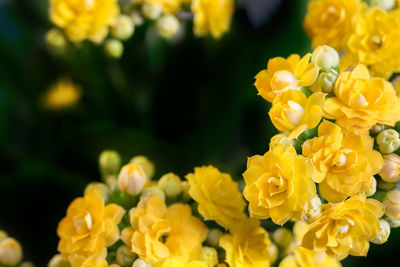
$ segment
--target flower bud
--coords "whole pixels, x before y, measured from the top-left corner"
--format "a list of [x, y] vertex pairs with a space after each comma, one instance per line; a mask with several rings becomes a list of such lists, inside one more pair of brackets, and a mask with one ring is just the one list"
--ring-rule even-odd
[[35, 267], [35, 266], [33, 262], [25, 261], [26, 262], [22, 262], [19, 266], [20, 267]]
[[272, 238], [275, 243], [284, 250], [288, 248], [292, 242], [293, 236], [290, 230], [289, 230], [285, 228], [280, 228], [276, 230], [275, 230], [272, 235]]
[[395, 189], [397, 185], [397, 183], [386, 182], [382, 180], [379, 180], [377, 185], [378, 189], [379, 189], [383, 191], [389, 191]]
[[136, 156], [130, 160], [130, 164], [131, 163], [141, 166], [147, 177], [150, 181], [153, 177], [155, 172], [155, 167], [153, 163], [147, 157], [140, 155], [138, 156]]
[[374, 195], [376, 193], [377, 183], [376, 179], [374, 177], [372, 181], [372, 182], [369, 188], [365, 191], [365, 195], [369, 197]]
[[318, 46], [314, 51], [312, 55], [311, 61], [320, 67], [322, 71], [327, 71], [332, 68], [338, 70], [339, 68], [339, 55], [335, 49], [331, 47], [326, 45], [321, 45], [323, 46]]
[[108, 173], [116, 173], [119, 169], [121, 165], [121, 159], [119, 153], [115, 151], [109, 150], [104, 150], [100, 155], [99, 159], [99, 163], [100, 169], [107, 172]]
[[379, 124], [375, 124], [370, 130], [371, 134], [377, 135], [384, 130], [385, 130], [385, 125]]
[[126, 165], [121, 169], [118, 179], [118, 184], [121, 191], [129, 194], [130, 195], [135, 195], [139, 194], [142, 190], [148, 179], [147, 178], [143, 170], [140, 166], [135, 164], [130, 163]]
[[378, 134], [376, 138], [377, 144], [378, 142], [379, 150], [383, 153], [388, 154], [393, 152], [399, 148], [400, 146], [400, 137], [398, 132], [393, 129], [387, 129]]
[[22, 259], [23, 251], [22, 253], [22, 248], [19, 242], [13, 238], [6, 238], [6, 239], [0, 242], [0, 265], [13, 266], [17, 265]]
[[134, 11], [131, 16], [133, 22], [135, 26], [140, 26], [144, 24], [144, 20], [142, 15], [137, 11]]
[[161, 36], [168, 39], [176, 35], [180, 29], [180, 25], [179, 21], [176, 16], [175, 16], [171, 14], [165, 14], [167, 15], [163, 15], [160, 19], [159, 18], [156, 25], [158, 34]]
[[52, 29], [50, 29], [46, 34], [46, 41], [51, 47], [62, 50], [63, 49], [65, 48], [67, 41], [66, 43], [66, 39], [63, 33], [60, 29], [54, 28]]
[[162, 12], [162, 7], [159, 5], [153, 5], [145, 3], [142, 6], [142, 10], [141, 10], [143, 15], [149, 19], [154, 20], [158, 19], [161, 16]]
[[163, 175], [158, 182], [158, 186], [165, 194], [168, 198], [174, 198], [178, 196], [182, 191], [180, 178], [176, 175], [172, 173], [168, 173], [168, 174]]
[[400, 191], [394, 190], [393, 191], [389, 191], [386, 195], [385, 199], [384, 199], [383, 203], [385, 206], [385, 215], [394, 220], [400, 220]]
[[218, 262], [218, 256], [217, 252], [215, 248], [211, 247], [204, 246], [202, 249], [201, 260], [207, 264], [207, 266], [216, 266]]
[[384, 162], [383, 167], [379, 173], [379, 174], [383, 181], [388, 182], [396, 182], [400, 180], [400, 158], [398, 155], [394, 154], [388, 154], [383, 156], [383, 158]]
[[396, 0], [371, 0], [371, 5], [377, 6], [387, 11], [390, 11], [394, 9], [396, 5]]
[[185, 203], [186, 202], [190, 201], [191, 198], [189, 194], [190, 185], [188, 181], [182, 181], [181, 183], [182, 195], [182, 199]]
[[114, 37], [122, 40], [126, 40], [130, 38], [133, 35], [135, 28], [132, 18], [130, 16], [122, 14], [117, 17], [114, 24], [111, 29], [111, 32]]
[[278, 258], [279, 254], [279, 252], [277, 246], [273, 243], [271, 243], [268, 248], [269, 254], [269, 260], [271, 265], [275, 263]]
[[222, 231], [219, 230], [219, 229], [213, 228], [215, 229], [210, 229], [207, 236], [206, 241], [207, 244], [214, 247], [218, 247], [220, 239], [223, 235]]
[[49, 267], [71, 267], [71, 265], [68, 260], [69, 259], [64, 258], [61, 254], [56, 254], [58, 255], [53, 256], [51, 260], [49, 261], [48, 266]]
[[124, 266], [131, 266], [134, 261], [137, 257], [137, 255], [133, 253], [129, 247], [125, 245], [122, 245], [117, 249], [116, 254], [116, 261], [119, 265]]
[[387, 241], [390, 234], [390, 225], [386, 220], [382, 219], [379, 220], [380, 224], [380, 231], [378, 235], [373, 239], [372, 238], [371, 242], [377, 244], [382, 244], [386, 242]]
[[396, 228], [400, 227], [400, 220], [393, 220], [388, 217], [385, 217], [385, 219], [389, 224], [391, 228]]
[[323, 92], [327, 93], [331, 93], [334, 87], [334, 86], [339, 74], [335, 69], [330, 69], [326, 72], [324, 72], [319, 75], [318, 79], [318, 83], [321, 88]]
[[116, 39], [110, 39], [105, 42], [104, 47], [105, 51], [107, 55], [113, 58], [117, 58], [117, 59], [121, 57], [123, 53], [124, 48], [122, 42]]
[[85, 189], [84, 192], [85, 195], [91, 190], [95, 189], [96, 190], [101, 194], [106, 201], [107, 201], [109, 195], [109, 191], [110, 191], [107, 185], [103, 183], [97, 182], [91, 182], [93, 183], [89, 183]]
[[142, 259], [141, 258], [137, 258], [139, 259], [136, 259], [132, 266], [133, 267], [152, 267], [152, 264], [148, 263]]
[[156, 186], [150, 186], [152, 187], [145, 188], [142, 193], [141, 197], [150, 197], [154, 196], [159, 198], [165, 202], [165, 195], [163, 191], [159, 188]]
[[0, 229], [0, 242], [6, 239], [7, 237], [8, 239], [8, 236], [6, 232], [5, 231], [1, 231]]

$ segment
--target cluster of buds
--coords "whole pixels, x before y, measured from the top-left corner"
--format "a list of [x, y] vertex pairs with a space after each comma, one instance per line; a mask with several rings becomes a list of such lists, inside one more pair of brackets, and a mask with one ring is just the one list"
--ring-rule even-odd
[[17, 240], [13, 238], [8, 236], [6, 232], [0, 230], [0, 266], [23, 267], [34, 267], [34, 264], [30, 262], [24, 261], [26, 262], [22, 262], [23, 254], [22, 246], [20, 244]]

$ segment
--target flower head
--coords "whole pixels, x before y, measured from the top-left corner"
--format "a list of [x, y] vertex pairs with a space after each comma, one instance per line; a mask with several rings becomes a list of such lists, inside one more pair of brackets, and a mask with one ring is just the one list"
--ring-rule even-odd
[[280, 95], [287, 90], [299, 90], [304, 86], [310, 86], [315, 82], [318, 76], [319, 68], [317, 64], [310, 62], [311, 54], [307, 54], [301, 58], [298, 54], [293, 54], [286, 59], [279, 57], [274, 58], [269, 60], [267, 69], [260, 71], [255, 78], [255, 85], [260, 95], [269, 102], [273, 102], [276, 96]]
[[297, 155], [295, 149], [291, 146], [280, 145], [274, 148], [262, 156], [258, 155], [248, 158], [247, 169], [243, 174], [246, 184], [244, 191], [244, 196], [249, 202], [250, 216], [257, 218], [270, 218], [277, 224], [281, 225], [290, 220], [297, 220], [301, 219], [306, 211], [307, 204], [316, 196], [316, 190], [315, 185], [311, 178], [312, 166], [303, 156]]
[[337, 261], [329, 256], [324, 252], [320, 251], [315, 251], [302, 247], [296, 247], [293, 253], [287, 256], [283, 259], [279, 265], [279, 267], [339, 267], [342, 265]]
[[212, 166], [196, 168], [195, 169], [194, 173], [190, 173], [186, 177], [190, 185], [189, 194], [198, 204], [198, 212], [207, 220], [213, 220], [227, 229], [229, 229], [244, 218], [246, 217], [243, 211], [246, 205], [238, 188], [238, 185], [232, 179], [230, 175], [226, 173], [222, 173], [216, 168]]
[[387, 81], [382, 78], [370, 77], [368, 69], [363, 65], [358, 65], [351, 71], [347, 71], [340, 74], [336, 82], [334, 90], [335, 97], [327, 98], [324, 106], [325, 116], [329, 119], [335, 119], [337, 124], [347, 131], [351, 131], [359, 133], [369, 129], [377, 123], [390, 125], [394, 125], [396, 121], [400, 120], [400, 101], [395, 92], [392, 85]]
[[123, 208], [115, 204], [104, 205], [104, 200], [100, 192], [95, 189], [87, 191], [84, 197], [76, 198], [70, 205], [67, 211], [67, 215], [60, 222], [57, 231], [57, 233], [60, 238], [58, 249], [65, 257], [74, 257], [81, 256], [86, 258], [92, 255], [96, 255], [104, 257], [106, 254], [106, 247], [115, 243], [119, 238], [120, 234], [118, 226], [125, 212]]
[[105, 38], [109, 32], [109, 28], [114, 22], [120, 11], [117, 0], [79, 0], [75, 1], [63, 0], [50, 0], [50, 18], [53, 23], [59, 27], [64, 29], [68, 38], [73, 42], [80, 42], [87, 39], [96, 43], [101, 43]]
[[329, 255], [338, 260], [344, 259], [347, 255], [362, 256], [366, 256], [369, 248], [369, 242], [380, 233], [380, 225], [379, 218], [384, 214], [384, 205], [375, 199], [368, 199], [362, 194], [350, 198], [343, 202], [335, 204], [324, 204], [322, 213], [310, 221], [308, 228], [302, 240], [302, 246], [309, 249], [317, 251], [324, 251]]

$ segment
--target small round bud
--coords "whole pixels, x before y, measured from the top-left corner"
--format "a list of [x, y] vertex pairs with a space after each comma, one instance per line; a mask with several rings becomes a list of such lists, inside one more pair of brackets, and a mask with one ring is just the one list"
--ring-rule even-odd
[[133, 267], [152, 267], [152, 264], [148, 263], [142, 259], [141, 258], [137, 258], [139, 259], [136, 259], [132, 266]]
[[400, 220], [400, 191], [394, 190], [393, 191], [389, 191], [386, 195], [385, 199], [384, 199], [383, 203], [385, 206], [385, 215], [394, 220]]
[[91, 182], [93, 183], [89, 183], [85, 189], [84, 192], [85, 196], [90, 190], [96, 190], [101, 193], [101, 194], [105, 200], [107, 200], [109, 195], [109, 191], [110, 191], [107, 185], [103, 183], [97, 182]]
[[385, 130], [385, 125], [379, 124], [375, 124], [370, 130], [371, 134], [377, 135], [378, 134], [384, 130]]
[[218, 256], [217, 252], [215, 248], [211, 247], [204, 246], [202, 249], [201, 260], [207, 264], [207, 266], [216, 266], [218, 262]]
[[369, 197], [369, 196], [373, 196], [376, 192], [377, 186], [377, 182], [375, 178], [373, 178], [372, 182], [368, 189], [366, 190], [365, 195]]
[[148, 180], [143, 170], [140, 166], [135, 164], [130, 163], [126, 165], [121, 169], [118, 179], [118, 184], [121, 191], [129, 194], [130, 195], [136, 195], [140, 193]]
[[400, 158], [398, 155], [394, 154], [388, 154], [383, 156], [384, 164], [383, 162], [383, 167], [379, 173], [379, 174], [383, 181], [388, 182], [396, 182], [400, 180]]
[[373, 239], [372, 238], [371, 242], [377, 244], [382, 244], [386, 242], [387, 241], [390, 234], [390, 225], [386, 220], [382, 219], [379, 220], [380, 224], [380, 231], [378, 235]]
[[311, 61], [320, 67], [322, 71], [327, 71], [330, 69], [339, 69], [339, 55], [337, 51], [333, 48], [329, 46], [325, 45], [321, 45], [323, 46], [318, 46], [314, 51], [312, 55]]
[[124, 266], [131, 266], [134, 261], [137, 257], [137, 255], [133, 253], [129, 247], [125, 245], [123, 245], [119, 247], [116, 252], [116, 261], [119, 265]]
[[206, 241], [207, 244], [214, 247], [218, 247], [220, 239], [223, 235], [222, 231], [219, 230], [219, 229], [213, 228], [215, 229], [210, 229], [207, 236]]
[[383, 153], [388, 154], [393, 152], [397, 150], [400, 146], [400, 138], [399, 134], [396, 130], [392, 129], [387, 129], [378, 134], [376, 138], [377, 144], [378, 142], [379, 150]]
[[8, 239], [8, 236], [6, 232], [5, 231], [1, 231], [0, 229], [0, 242], [6, 239], [7, 237]]
[[132, 18], [130, 16], [122, 14], [117, 17], [114, 24], [111, 29], [111, 32], [114, 37], [122, 40], [126, 40], [130, 38], [133, 35], [135, 28]]
[[168, 173], [168, 174], [163, 175], [158, 182], [158, 186], [165, 194], [168, 198], [174, 198], [178, 196], [182, 191], [180, 178], [176, 175], [172, 173]]
[[321, 88], [323, 92], [327, 93], [331, 93], [333, 90], [334, 86], [339, 74], [335, 69], [330, 69], [326, 72], [321, 73], [318, 77], [318, 83]]
[[180, 25], [179, 21], [177, 17], [171, 14], [165, 14], [167, 15], [163, 15], [160, 19], [159, 18], [156, 25], [157, 29], [158, 34], [161, 36], [168, 39], [176, 35], [180, 29]]
[[26, 262], [22, 262], [19, 266], [20, 267], [35, 267], [35, 266], [33, 262], [25, 261]]
[[107, 172], [108, 173], [116, 173], [119, 169], [121, 165], [121, 159], [119, 153], [115, 151], [109, 150], [105, 150], [107, 151], [103, 151], [100, 155], [99, 160], [100, 169]]
[[145, 3], [142, 6], [142, 14], [147, 18], [152, 20], [156, 20], [157, 19], [161, 16], [162, 12], [162, 7], [159, 5], [153, 5]]
[[147, 157], [140, 155], [138, 156], [136, 156], [130, 160], [130, 163], [136, 164], [140, 166], [141, 166], [147, 177], [150, 181], [153, 177], [155, 172], [155, 167], [153, 163]]
[[69, 259], [64, 258], [61, 254], [56, 254], [58, 255], [53, 256], [51, 260], [49, 261], [48, 266], [49, 267], [71, 267], [71, 265], [68, 260]]
[[60, 29], [54, 28], [52, 29], [50, 29], [46, 34], [46, 42], [52, 47], [58, 49], [64, 49], [66, 45], [66, 39], [63, 33]]
[[0, 265], [13, 266], [17, 265], [22, 259], [23, 251], [22, 253], [22, 248], [19, 242], [13, 238], [6, 238], [6, 239], [0, 242]]
[[396, 0], [371, 0], [371, 5], [380, 7], [381, 8], [387, 11], [390, 11], [394, 9], [396, 5]]
[[124, 48], [122, 42], [116, 39], [110, 39], [105, 42], [104, 47], [105, 51], [107, 55], [113, 58], [119, 58], [122, 56]]
[[279, 254], [279, 251], [277, 247], [274, 243], [271, 243], [268, 248], [269, 256], [269, 258], [271, 265], [275, 263], [278, 258]]
[[152, 187], [145, 188], [142, 193], [141, 197], [152, 197], [154, 196], [159, 198], [165, 202], [165, 195], [163, 191], [161, 189], [156, 186], [150, 186]]
[[287, 249], [292, 241], [293, 237], [291, 231], [285, 228], [280, 228], [276, 230], [275, 230], [272, 235], [272, 238], [275, 243], [284, 250]]
[[131, 16], [133, 22], [135, 26], [140, 26], [144, 24], [144, 20], [142, 16], [138, 11], [134, 11]]

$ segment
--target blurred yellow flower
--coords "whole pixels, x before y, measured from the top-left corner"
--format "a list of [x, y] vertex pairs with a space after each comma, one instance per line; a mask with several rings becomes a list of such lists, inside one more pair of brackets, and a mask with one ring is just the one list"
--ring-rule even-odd
[[286, 59], [281, 57], [271, 58], [268, 63], [267, 69], [260, 71], [255, 78], [256, 80], [254, 84], [257, 89], [259, 94], [267, 101], [272, 102], [275, 98], [277, 96], [288, 90], [299, 90], [304, 86], [311, 86], [316, 80], [318, 76], [319, 68], [315, 63], [310, 63], [311, 54], [306, 54], [302, 59], [298, 54], [293, 54]]
[[189, 205], [177, 203], [167, 207], [163, 200], [157, 197], [145, 198], [141, 199], [137, 207], [130, 211], [130, 221], [131, 225], [123, 230], [121, 238], [138, 256], [150, 263], [157, 264], [175, 256], [183, 256], [187, 255], [191, 258], [198, 258], [201, 254], [201, 244], [206, 238], [208, 230], [204, 224], [197, 218], [191, 215], [191, 210]]
[[317, 126], [323, 115], [322, 109], [325, 101], [325, 94], [320, 92], [313, 93], [312, 95], [307, 98], [301, 91], [289, 90], [274, 99], [272, 106], [269, 112], [270, 119], [276, 128], [281, 131], [291, 131], [288, 138], [292, 139], [296, 138], [307, 129], [311, 129]]
[[162, 263], [158, 265], [155, 266], [157, 267], [209, 267], [205, 262], [198, 260], [194, 260], [190, 261], [186, 260], [188, 259], [176, 257], [178, 258], [173, 258], [169, 259]]
[[237, 183], [233, 181], [230, 175], [226, 173], [222, 173], [216, 168], [212, 166], [194, 168], [195, 169], [194, 173], [190, 173], [186, 177], [190, 185], [189, 194], [198, 204], [198, 210], [205, 220], [213, 220], [225, 228], [230, 229], [237, 224], [237, 223], [245, 218], [243, 211], [246, 205], [246, 204], [239, 190]]
[[374, 75], [389, 78], [393, 72], [400, 72], [400, 33], [398, 29], [400, 26], [400, 11], [387, 12], [377, 7], [373, 7], [355, 16], [353, 20], [353, 28], [347, 42], [346, 51], [344, 58], [344, 62], [348, 65], [354, 66], [358, 64], [363, 64], [369, 67]]
[[317, 137], [305, 141], [302, 148], [302, 152], [305, 157], [311, 159], [314, 167], [313, 180], [318, 183], [321, 195], [330, 202], [337, 202], [342, 201], [348, 197], [356, 195], [360, 193], [373, 191], [372, 188], [375, 184], [375, 179], [373, 175], [377, 174], [381, 169], [383, 165], [383, 160], [381, 154], [373, 148], [374, 141], [367, 132], [360, 134], [348, 133], [344, 135], [339, 126], [328, 121], [323, 121], [319, 127]]
[[339, 51], [341, 51], [351, 28], [352, 17], [366, 7], [366, 4], [359, 0], [314, 0], [309, 2], [308, 7], [308, 11], [305, 19], [304, 26], [305, 30], [312, 40], [312, 46], [314, 48], [320, 45], [329, 45]]
[[375, 199], [368, 199], [361, 194], [350, 198], [343, 202], [335, 204], [324, 204], [322, 213], [310, 221], [307, 232], [305, 234], [302, 241], [302, 246], [315, 251], [324, 251], [333, 258], [340, 260], [346, 258], [349, 254], [355, 256], [366, 256], [369, 248], [369, 242], [380, 233], [380, 225], [379, 218], [383, 216], [384, 212], [384, 205]]
[[106, 260], [102, 257], [96, 255], [92, 255], [88, 257], [84, 257], [76, 255], [75, 255], [70, 258], [71, 267], [107, 267], [109, 266]]
[[118, 4], [118, 0], [77, 0], [73, 1], [67, 0], [50, 0], [50, 18], [53, 23], [59, 27], [65, 29], [66, 36], [73, 42], [80, 42], [87, 39], [96, 43], [101, 43], [105, 38], [109, 32], [109, 28], [115, 21], [120, 12]]
[[192, 0], [191, 9], [194, 15], [194, 32], [196, 36], [202, 37], [207, 35], [210, 33], [214, 38], [218, 39], [225, 33], [229, 30], [230, 25], [232, 17], [234, 10], [234, 0]]
[[189, 0], [133, 0], [133, 3], [137, 4], [141, 4], [146, 3], [150, 5], [157, 6], [161, 6], [164, 13], [174, 13], [178, 12], [181, 7], [182, 4], [184, 3], [188, 3], [191, 1]]
[[64, 109], [70, 107], [76, 103], [81, 98], [82, 92], [81, 88], [70, 80], [65, 78], [62, 78], [49, 88], [49, 89], [45, 94], [43, 98], [43, 102], [45, 107], [53, 110]]
[[316, 197], [316, 188], [314, 183], [311, 178], [312, 168], [312, 164], [305, 157], [296, 154], [296, 150], [291, 146], [280, 145], [274, 148], [262, 156], [258, 155], [249, 158], [247, 164], [247, 169], [243, 174], [246, 184], [244, 191], [244, 196], [249, 202], [249, 210], [252, 217], [262, 219], [271, 217], [274, 223], [282, 225], [289, 220], [300, 220], [306, 212], [306, 208], [311, 200]]
[[226, 251], [226, 257], [225, 261], [229, 264], [230, 267], [266, 267], [270, 266], [269, 255], [269, 247], [271, 243], [266, 230], [260, 226], [260, 220], [246, 219], [237, 225], [236, 229], [230, 234], [224, 235], [220, 240], [220, 246]]
[[280, 262], [279, 267], [339, 267], [342, 265], [337, 261], [322, 251], [315, 251], [307, 249], [303, 247], [296, 247], [293, 253], [287, 256]]
[[325, 117], [336, 120], [336, 123], [347, 131], [352, 131], [358, 133], [368, 130], [377, 123], [389, 125], [393, 125], [400, 120], [400, 101], [393, 88], [392, 84], [382, 78], [375, 77], [371, 78], [368, 69], [363, 65], [358, 65], [351, 71], [342, 72], [339, 76], [334, 88], [335, 97], [327, 98], [324, 105]]
[[93, 255], [98, 256], [105, 257], [107, 252], [106, 247], [110, 246], [116, 242], [120, 236], [118, 225], [122, 218], [125, 212], [123, 208], [115, 204], [104, 205], [104, 200], [100, 192], [96, 189], [92, 189], [87, 192], [84, 197], [76, 198], [70, 205], [67, 210], [67, 215], [60, 222], [57, 231], [60, 240], [58, 246], [58, 251], [65, 257], [76, 257], [81, 256], [85, 258]]

